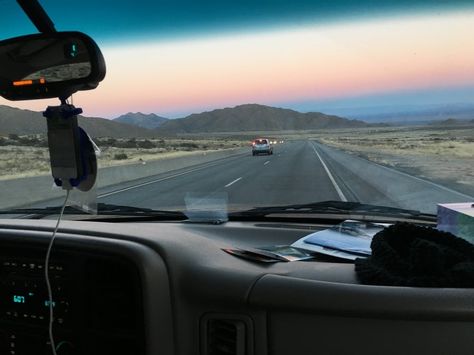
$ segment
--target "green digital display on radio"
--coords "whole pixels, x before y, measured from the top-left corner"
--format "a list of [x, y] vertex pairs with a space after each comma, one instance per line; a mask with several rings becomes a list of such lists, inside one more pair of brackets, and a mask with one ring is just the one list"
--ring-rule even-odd
[[25, 303], [25, 296], [19, 295], [13, 295], [13, 302], [16, 303]]

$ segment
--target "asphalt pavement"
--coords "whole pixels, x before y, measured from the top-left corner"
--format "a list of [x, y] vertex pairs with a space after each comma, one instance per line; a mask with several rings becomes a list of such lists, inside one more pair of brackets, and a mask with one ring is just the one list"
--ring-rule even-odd
[[150, 176], [146, 178], [117, 185], [98, 191], [98, 202], [145, 207], [157, 209], [185, 209], [186, 201], [200, 201], [204, 203], [218, 199], [224, 200], [231, 210], [274, 205], [300, 204], [331, 200], [353, 201], [420, 210], [435, 213], [437, 203], [458, 202], [472, 200], [472, 197], [433, 183], [366, 160], [330, 147], [311, 141], [292, 141], [274, 146], [274, 155], [252, 156], [250, 147], [247, 153], [187, 168]]

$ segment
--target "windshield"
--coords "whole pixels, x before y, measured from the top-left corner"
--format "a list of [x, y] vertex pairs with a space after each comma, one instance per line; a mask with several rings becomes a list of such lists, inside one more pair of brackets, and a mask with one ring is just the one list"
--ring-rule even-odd
[[[97, 89], [74, 94], [71, 101], [85, 112], [78, 123], [92, 138], [99, 149], [97, 183], [91, 199], [98, 203], [164, 210], [179, 211], [208, 204], [230, 211], [245, 211], [261, 207], [313, 204], [325, 201], [353, 202], [436, 213], [438, 204], [474, 201], [474, 45], [472, 38], [474, 6], [471, 2], [407, 1], [361, 1], [354, 3], [345, 1], [201, 2], [67, 1], [41, 1], [59, 30], [78, 29], [96, 40], [104, 55], [107, 66], [107, 76]], [[58, 206], [65, 193], [53, 185], [48, 148], [46, 121], [41, 112], [49, 105], [59, 105], [59, 100], [9, 101], [0, 98], [0, 209]], [[1, 34], [3, 39], [36, 31], [14, 1], [0, 1]], [[63, 16], [66, 10], [75, 16]]]

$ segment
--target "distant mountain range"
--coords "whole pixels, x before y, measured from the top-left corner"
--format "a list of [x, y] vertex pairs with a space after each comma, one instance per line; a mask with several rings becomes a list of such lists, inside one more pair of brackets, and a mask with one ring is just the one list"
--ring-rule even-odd
[[[26, 110], [0, 105], [0, 135], [16, 134], [20, 135], [33, 134], [44, 134], [47, 132], [46, 127], [46, 121], [41, 112]], [[121, 138], [144, 137], [154, 137], [159, 134], [155, 131], [102, 118], [86, 117], [79, 116], [79, 125], [85, 129], [92, 137], [106, 137]]]
[[465, 119], [464, 120], [458, 119], [450, 118], [445, 120], [435, 121], [430, 122], [431, 127], [432, 126], [469, 126], [474, 125], [474, 119], [469, 120]]
[[309, 130], [360, 127], [368, 126], [368, 124], [359, 120], [351, 120], [317, 112], [301, 113], [293, 110], [273, 107], [255, 104], [246, 104], [231, 108], [217, 109], [209, 112], [205, 112], [197, 114], [192, 114], [184, 118], [169, 120], [161, 124], [157, 130], [165, 134], [202, 133], [233, 132], [247, 132], [254, 131], [271, 132], [293, 130]]
[[[318, 112], [302, 113], [292, 110], [254, 104], [245, 104], [233, 108], [217, 109], [212, 111], [195, 114], [179, 119], [167, 119], [153, 114], [129, 113], [112, 120], [93, 117], [79, 117], [79, 123], [92, 137], [103, 137], [124, 138], [141, 137], [145, 138], [163, 135], [229, 132], [272, 132], [290, 130], [311, 130], [337, 128], [364, 127], [367, 123], [357, 120], [350, 120], [336, 116], [327, 115]], [[28, 110], [23, 110], [7, 106], [0, 105], [0, 135], [6, 135], [12, 133], [20, 135], [46, 133], [46, 120], [41, 113]]]
[[144, 114], [139, 112], [135, 113], [130, 112], [120, 116], [114, 119], [115, 122], [119, 122], [133, 125], [149, 129], [154, 129], [159, 127], [165, 122], [169, 119], [157, 115], [152, 113], [150, 114]]
[[380, 122], [399, 124], [425, 124], [432, 121], [445, 120], [451, 118], [462, 120], [467, 120], [474, 119], [474, 104], [466, 103], [458, 104], [443, 104], [421, 105], [406, 105], [378, 106], [357, 108], [333, 109], [328, 109], [336, 114], [351, 118], [358, 119], [371, 123]]
[[[186, 134], [256, 132], [268, 132], [310, 130], [341, 128], [351, 128], [388, 125], [385, 123], [374, 123], [375, 119], [370, 123], [355, 119], [349, 119], [317, 112], [302, 113], [293, 110], [256, 104], [245, 104], [230, 108], [218, 109], [207, 112], [192, 114], [184, 118], [168, 119], [155, 114], [127, 113], [113, 120], [94, 117], [85, 117], [79, 116], [79, 125], [94, 137], [133, 138], [150, 138], [167, 135]], [[0, 105], [0, 135], [7, 135], [11, 133], [21, 135], [46, 133], [46, 121], [41, 112], [26, 110]], [[403, 115], [407, 120], [404, 124], [426, 124], [442, 126], [465, 125], [472, 125], [474, 121], [469, 113], [470, 107], [465, 106], [446, 109], [436, 115], [434, 111], [415, 112], [407, 113]], [[385, 122], [397, 123], [397, 119], [385, 117]], [[445, 118], [450, 113], [457, 113], [456, 117]], [[422, 121], [417, 119], [423, 117]]]

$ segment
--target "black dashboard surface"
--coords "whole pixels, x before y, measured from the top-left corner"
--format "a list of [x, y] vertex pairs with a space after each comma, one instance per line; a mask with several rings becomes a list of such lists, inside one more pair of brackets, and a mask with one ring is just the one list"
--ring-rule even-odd
[[[182, 223], [111, 223], [62, 221], [53, 250], [53, 260], [62, 261], [69, 269], [66, 277], [72, 285], [71, 314], [76, 314], [73, 330], [58, 324], [55, 329], [58, 338], [73, 333], [71, 343], [78, 342], [74, 353], [155, 354], [228, 354], [213, 350], [207, 326], [213, 328], [216, 319], [230, 320], [246, 331], [243, 352], [237, 354], [270, 354], [313, 353], [316, 338], [321, 353], [348, 353], [358, 347], [368, 353], [418, 353], [422, 350], [432, 350], [436, 353], [470, 353], [474, 345], [474, 291], [470, 289], [434, 289], [366, 286], [358, 284], [353, 264], [324, 260], [268, 264], [250, 262], [225, 253], [221, 248], [289, 244], [323, 226], [292, 224], [231, 222], [223, 225], [209, 225]], [[35, 260], [36, 265], [51, 235], [54, 221], [0, 220], [0, 257]], [[30, 321], [21, 324], [2, 318], [2, 329], [32, 326]], [[387, 343], [386, 333], [389, 329], [399, 341]], [[110, 300], [114, 293], [121, 296], [109, 304], [100, 296]], [[336, 340], [342, 336], [348, 337], [350, 344]], [[8, 280], [8, 276], [2, 270], [2, 281]], [[95, 341], [89, 333], [100, 334]], [[44, 334], [44, 328], [39, 327], [37, 334]], [[24, 296], [18, 292], [6, 297]], [[119, 328], [119, 324], [125, 324], [130, 328]], [[12, 336], [4, 331], [3, 337]], [[106, 315], [118, 317], [111, 320]], [[98, 324], [96, 330], [90, 324]]]

